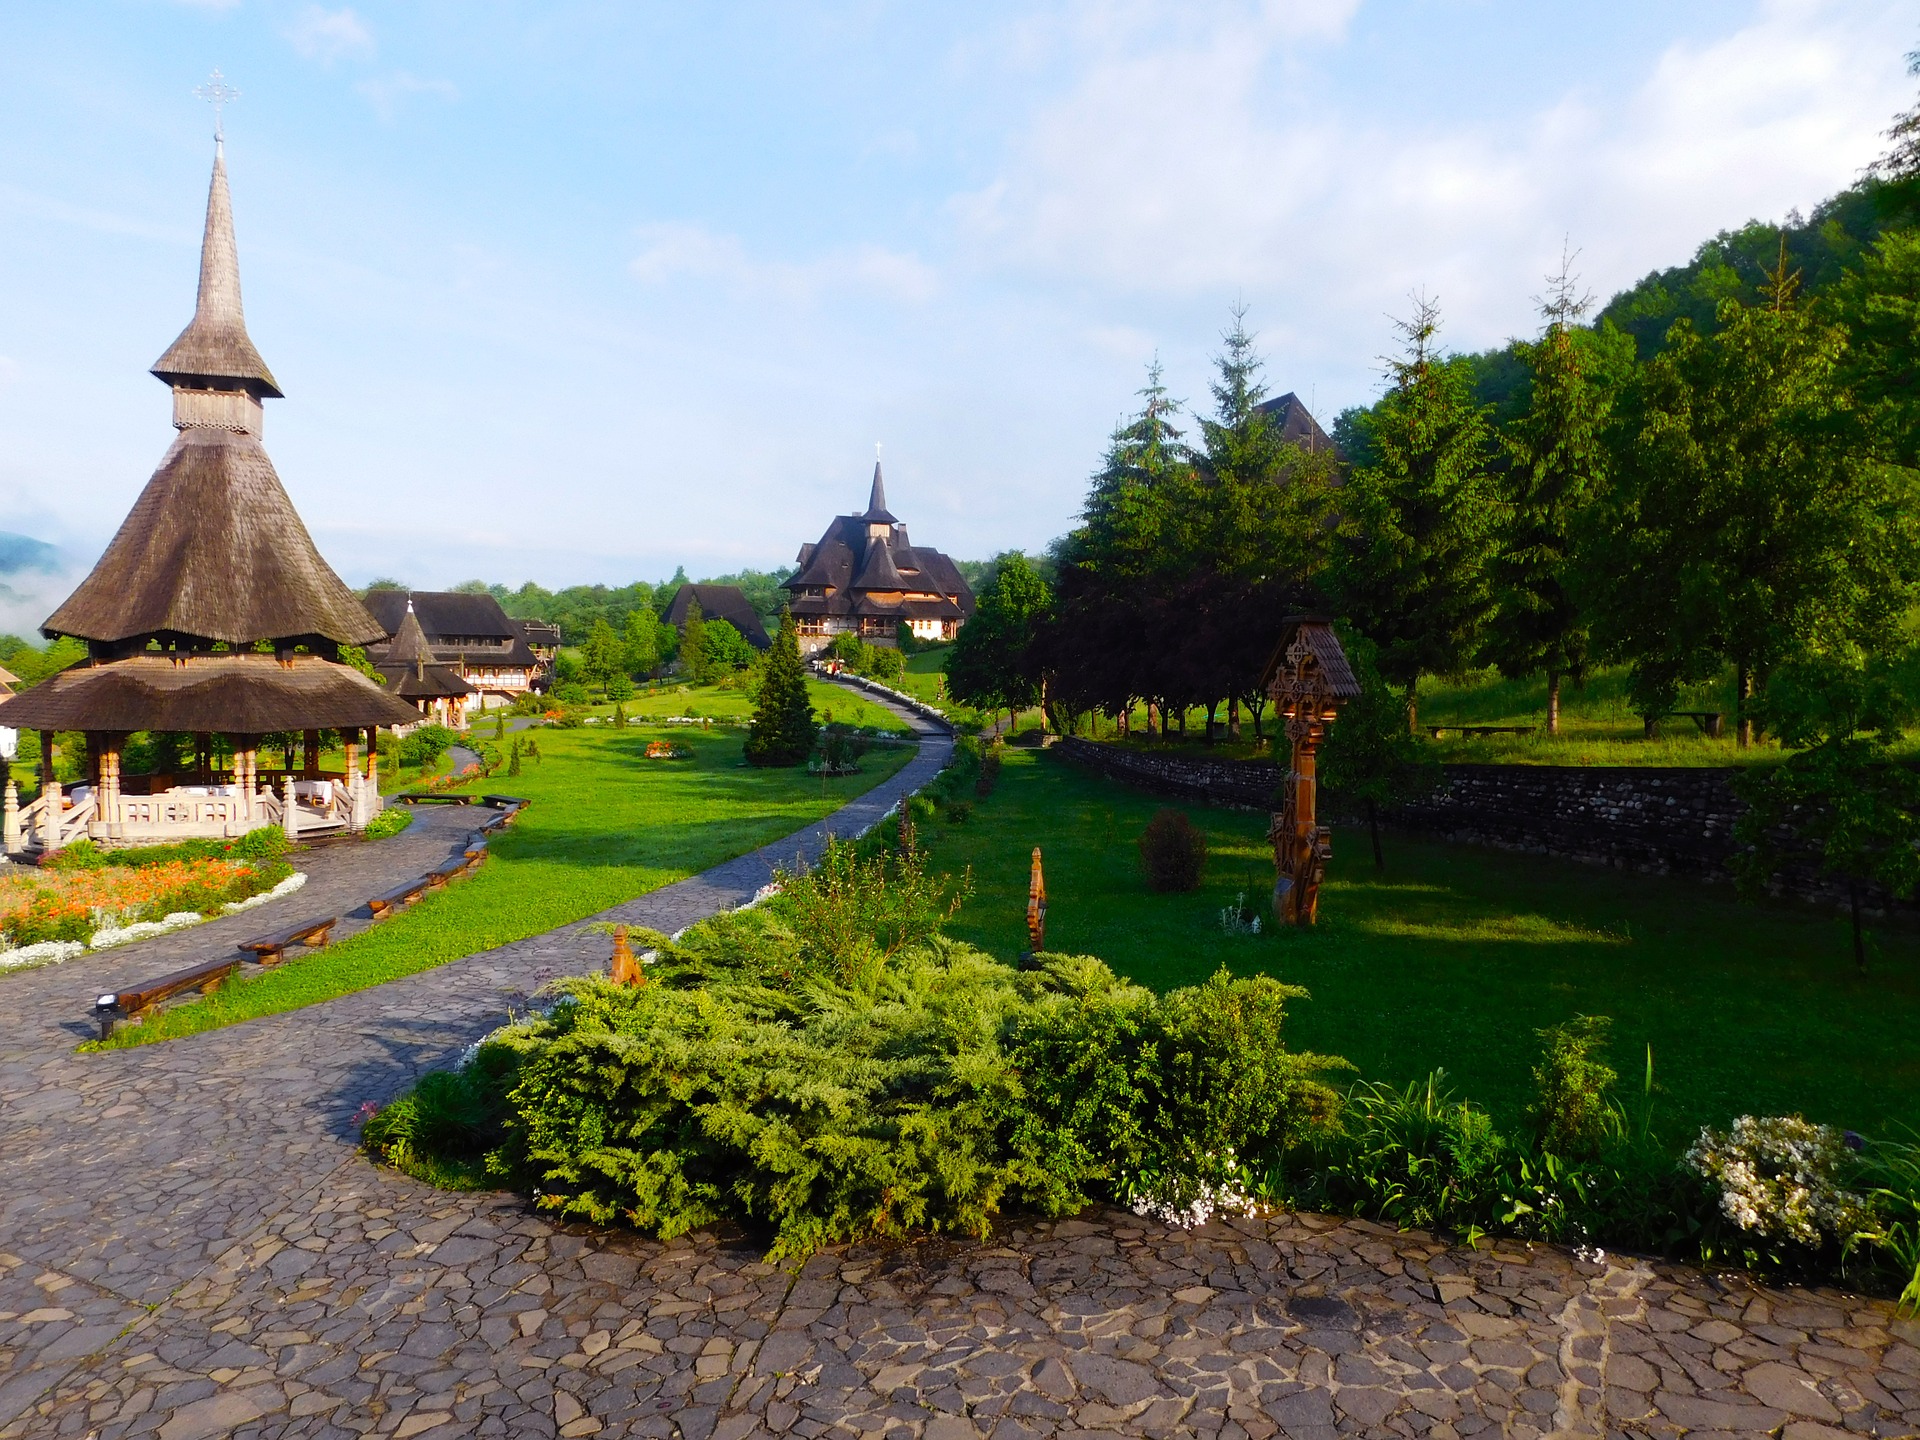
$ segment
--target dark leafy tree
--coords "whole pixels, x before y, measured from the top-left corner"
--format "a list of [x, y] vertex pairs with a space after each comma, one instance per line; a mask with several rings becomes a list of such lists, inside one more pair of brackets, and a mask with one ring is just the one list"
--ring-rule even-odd
[[582, 676], [591, 684], [608, 685], [616, 675], [625, 674], [625, 648], [620, 637], [605, 619], [596, 620], [581, 653]]
[[634, 679], [644, 679], [651, 675], [661, 663], [657, 636], [658, 622], [650, 606], [641, 605], [629, 612], [624, 632], [624, 665], [626, 673]]
[[1799, 302], [1783, 256], [1765, 305], [1726, 304], [1718, 333], [1704, 337], [1680, 321], [1665, 350], [1643, 368], [1613, 441], [1615, 482], [1605, 504], [1594, 508], [1584, 568], [1597, 631], [1610, 652], [1632, 663], [1635, 698], [1650, 715], [1671, 709], [1679, 684], [1734, 667], [1740, 743], [1751, 741], [1754, 697], [1772, 668], [1797, 653], [1880, 649], [1911, 602], [1916, 569], [1916, 476], [1877, 455], [1873, 428], [1842, 383], [1845, 333]]
[[1404, 699], [1380, 676], [1373, 644], [1350, 629], [1342, 626], [1342, 644], [1362, 692], [1342, 706], [1321, 747], [1317, 772], [1322, 783], [1343, 801], [1359, 801], [1364, 805], [1376, 870], [1385, 869], [1378, 814], [1430, 791], [1440, 780], [1440, 770], [1426, 742], [1408, 730]]
[[1486, 408], [1474, 397], [1472, 362], [1436, 353], [1439, 313], [1435, 302], [1416, 296], [1412, 316], [1397, 325], [1406, 343], [1401, 357], [1387, 361], [1391, 386], [1381, 402], [1358, 421], [1376, 460], [1356, 470], [1340, 498], [1345, 514], [1337, 584], [1346, 615], [1378, 646], [1380, 671], [1405, 695], [1408, 724], [1413, 725], [1418, 680], [1426, 674], [1453, 675], [1464, 671], [1480, 648], [1494, 606], [1490, 564], [1496, 541], [1496, 491], [1488, 472], [1494, 440]]
[[961, 629], [946, 661], [948, 691], [957, 701], [983, 708], [1016, 711], [1041, 702], [1043, 682], [1035, 640], [1049, 613], [1053, 600], [1047, 586], [1024, 555], [1013, 553], [1001, 557], [993, 579], [976, 600], [976, 612]]
[[1778, 871], [1813, 856], [1820, 870], [1847, 882], [1855, 965], [1864, 972], [1868, 957], [1862, 922], [1862, 886], [1875, 886], [1900, 899], [1920, 888], [1920, 773], [1892, 759], [1891, 747], [1920, 716], [1920, 650], [1889, 657], [1801, 656], [1781, 668], [1768, 689], [1763, 708], [1769, 724], [1789, 746], [1800, 747], [1782, 766], [1746, 773], [1736, 784], [1750, 808], [1737, 824], [1736, 878], [1749, 893], [1764, 890]]
[[751, 765], [770, 767], [793, 766], [804, 762], [813, 749], [817, 728], [807, 689], [805, 672], [798, 648], [797, 634], [791, 615], [783, 612], [765, 667], [756, 708], [745, 747], [745, 757]]

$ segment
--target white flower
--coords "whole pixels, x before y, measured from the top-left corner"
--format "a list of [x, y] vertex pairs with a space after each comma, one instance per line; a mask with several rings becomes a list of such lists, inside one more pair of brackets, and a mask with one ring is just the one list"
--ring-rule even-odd
[[1758, 1118], [1750, 1115], [1738, 1117], [1727, 1133], [1704, 1129], [1685, 1158], [1690, 1168], [1721, 1186], [1721, 1210], [1741, 1229], [1816, 1247], [1825, 1238], [1842, 1238], [1854, 1228], [1865, 1202], [1858, 1195], [1840, 1188], [1836, 1177], [1849, 1156], [1842, 1134], [1832, 1127], [1816, 1125], [1796, 1116]]

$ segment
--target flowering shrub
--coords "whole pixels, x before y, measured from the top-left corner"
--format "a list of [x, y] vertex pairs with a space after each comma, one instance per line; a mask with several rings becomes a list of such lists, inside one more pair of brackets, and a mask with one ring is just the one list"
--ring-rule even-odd
[[1685, 1161], [1698, 1174], [1721, 1186], [1720, 1210], [1741, 1229], [1765, 1238], [1816, 1248], [1831, 1239], [1843, 1243], [1865, 1223], [1865, 1199], [1840, 1187], [1840, 1176], [1853, 1162], [1853, 1153], [1841, 1131], [1793, 1116], [1759, 1118], [1741, 1115], [1727, 1132], [1704, 1128]]
[[85, 942], [103, 929], [157, 921], [183, 912], [212, 913], [227, 903], [244, 900], [272, 888], [292, 872], [285, 862], [204, 858], [166, 860], [149, 865], [100, 865], [46, 869], [0, 880], [0, 943], [9, 949], [49, 942]]

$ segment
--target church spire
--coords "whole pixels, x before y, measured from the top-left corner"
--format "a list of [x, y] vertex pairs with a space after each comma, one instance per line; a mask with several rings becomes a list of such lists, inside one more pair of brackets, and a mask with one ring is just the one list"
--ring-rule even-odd
[[862, 518], [871, 524], [877, 523], [892, 524], [896, 521], [887, 508], [881, 465], [880, 461], [876, 459], [867, 511]]
[[223, 141], [217, 140], [203, 239], [198, 295], [194, 318], [152, 369], [152, 373], [178, 390], [243, 390], [256, 398], [280, 398], [282, 391], [246, 332]]

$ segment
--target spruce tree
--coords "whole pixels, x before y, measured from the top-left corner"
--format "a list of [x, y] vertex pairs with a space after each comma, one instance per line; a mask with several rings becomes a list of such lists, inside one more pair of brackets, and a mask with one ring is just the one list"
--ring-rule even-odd
[[680, 654], [685, 672], [693, 684], [705, 683], [710, 677], [704, 642], [704, 619], [697, 599], [690, 599], [681, 633]]
[[745, 757], [751, 765], [771, 767], [799, 765], [810, 755], [815, 742], [816, 726], [806, 685], [806, 677], [797, 642], [797, 632], [790, 613], [784, 611], [768, 657], [756, 709], [745, 747]]
[[1340, 499], [1346, 513], [1339, 581], [1347, 615], [1378, 646], [1380, 671], [1405, 694], [1410, 729], [1414, 724], [1417, 683], [1422, 674], [1456, 675], [1467, 668], [1479, 650], [1494, 606], [1488, 565], [1495, 542], [1493, 488], [1488, 471], [1493, 437], [1486, 407], [1476, 401], [1471, 360], [1437, 354], [1438, 305], [1416, 296], [1414, 314], [1398, 326], [1407, 343], [1403, 357], [1388, 362], [1391, 386], [1380, 404], [1360, 422], [1376, 462], [1356, 470]]
[[1529, 379], [1525, 410], [1507, 426], [1502, 438], [1508, 464], [1500, 478], [1506, 492], [1499, 551], [1491, 564], [1499, 617], [1490, 637], [1490, 656], [1505, 675], [1517, 679], [1544, 673], [1548, 683], [1547, 732], [1558, 734], [1562, 678], [1582, 679], [1588, 662], [1588, 623], [1573, 586], [1575, 520], [1587, 504], [1600, 495], [1606, 476], [1604, 434], [1612, 393], [1603, 371], [1631, 368], [1630, 341], [1608, 323], [1597, 334], [1579, 328], [1592, 296], [1580, 294], [1567, 254], [1540, 307], [1547, 326], [1538, 341], [1514, 346]]

